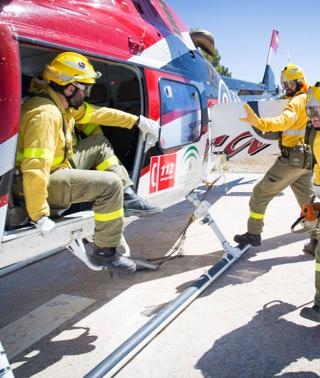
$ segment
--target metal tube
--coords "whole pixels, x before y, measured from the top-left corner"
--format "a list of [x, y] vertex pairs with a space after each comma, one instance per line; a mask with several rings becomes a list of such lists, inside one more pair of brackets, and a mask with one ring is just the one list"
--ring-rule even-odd
[[12, 273], [16, 271], [34, 263], [38, 261], [46, 258], [50, 256], [61, 252], [67, 250], [64, 248], [55, 248], [55, 249], [42, 253], [31, 258], [25, 260], [0, 269], [0, 277], [4, 276], [10, 273]]
[[149, 342], [159, 333], [203, 291], [234, 262], [251, 246], [247, 246], [241, 250], [234, 248], [238, 251], [235, 255], [229, 254], [225, 255], [204, 274], [200, 276], [196, 282], [186, 289], [175, 299], [168, 304], [157, 314], [144, 325], [108, 356], [93, 369], [85, 375], [85, 378], [90, 378], [111, 377], [115, 374], [130, 360]]
[[0, 344], [0, 377], [3, 378], [14, 378], [14, 375], [11, 369], [10, 365], [3, 347], [1, 341]]

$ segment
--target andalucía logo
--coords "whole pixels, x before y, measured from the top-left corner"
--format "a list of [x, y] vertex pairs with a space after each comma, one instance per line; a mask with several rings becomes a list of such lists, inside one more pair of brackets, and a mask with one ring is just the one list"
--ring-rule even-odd
[[191, 169], [193, 160], [197, 161], [199, 157], [199, 153], [198, 149], [194, 146], [189, 146], [191, 147], [188, 147], [184, 154], [184, 164], [187, 163], [189, 163], [189, 169]]

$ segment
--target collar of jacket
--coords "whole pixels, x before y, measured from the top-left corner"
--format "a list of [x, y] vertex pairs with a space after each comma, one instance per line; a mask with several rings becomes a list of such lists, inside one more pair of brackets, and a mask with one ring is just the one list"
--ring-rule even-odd
[[30, 86], [30, 92], [31, 92], [33, 96], [37, 96], [38, 93], [44, 93], [50, 96], [59, 109], [61, 113], [65, 114], [66, 113], [66, 109], [65, 109], [61, 100], [55, 91], [49, 87], [48, 82], [37, 77], [33, 77]]
[[289, 100], [297, 96], [302, 94], [306, 94], [306, 92], [299, 90], [301, 91], [296, 92], [293, 96], [284, 96], [286, 97], [284, 98]]
[[62, 114], [66, 114], [66, 110], [60, 98], [56, 92], [48, 86], [47, 86], [40, 92], [43, 92], [49, 94], [49, 95], [57, 106]]

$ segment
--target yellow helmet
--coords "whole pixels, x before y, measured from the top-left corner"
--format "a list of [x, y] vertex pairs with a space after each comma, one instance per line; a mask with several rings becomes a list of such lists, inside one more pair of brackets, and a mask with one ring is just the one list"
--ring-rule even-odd
[[320, 128], [320, 81], [318, 81], [314, 86], [310, 87], [307, 96], [306, 111], [307, 115], [311, 121], [314, 128], [319, 132]]
[[320, 106], [320, 81], [317, 81], [315, 85], [309, 88], [307, 95], [307, 102], [306, 106], [309, 107], [313, 107]]
[[307, 92], [308, 88], [308, 84], [306, 83], [304, 71], [298, 66], [295, 64], [291, 63], [284, 67], [284, 68], [281, 72], [281, 83], [283, 87], [284, 88], [292, 86], [293, 81], [294, 82], [299, 83], [299, 87], [298, 90], [300, 91]]
[[54, 82], [62, 86], [75, 82], [90, 84], [94, 84], [97, 78], [101, 77], [101, 73], [95, 70], [86, 57], [80, 54], [73, 52], [65, 52], [56, 56], [51, 63], [46, 66], [43, 73], [43, 79], [45, 80]]
[[288, 64], [288, 65], [284, 67], [284, 68], [281, 72], [281, 82], [295, 80], [304, 79], [305, 76], [303, 70], [298, 66], [294, 64]]

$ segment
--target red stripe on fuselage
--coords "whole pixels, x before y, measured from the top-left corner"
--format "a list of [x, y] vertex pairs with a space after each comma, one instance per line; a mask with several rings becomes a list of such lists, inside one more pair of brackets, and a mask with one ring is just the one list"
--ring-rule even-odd
[[8, 193], [2, 196], [0, 196], [0, 207], [2, 207], [8, 204], [9, 195]]
[[144, 176], [146, 174], [150, 171], [150, 165], [147, 165], [149, 166], [143, 168], [140, 172], [140, 177]]
[[162, 122], [162, 124], [166, 124], [184, 116], [188, 114], [190, 114], [198, 110], [190, 110], [192, 111], [184, 110], [178, 110], [180, 111], [176, 111], [165, 114], [163, 114], [161, 118]]

